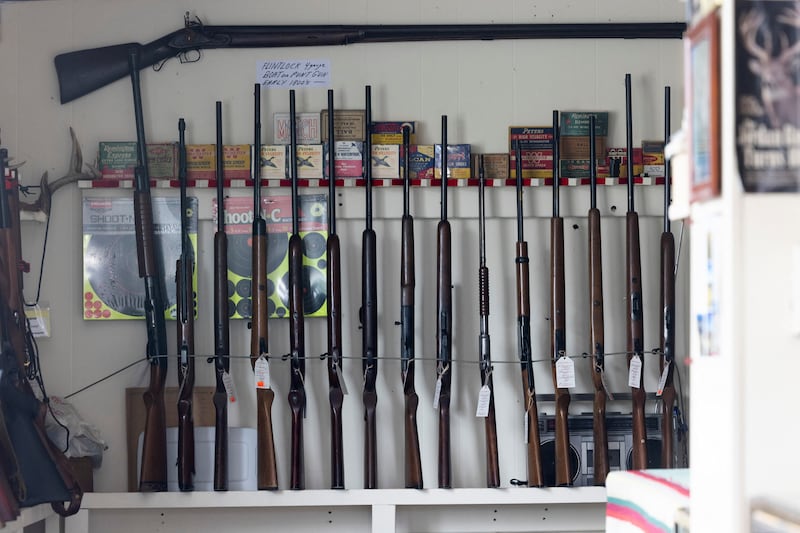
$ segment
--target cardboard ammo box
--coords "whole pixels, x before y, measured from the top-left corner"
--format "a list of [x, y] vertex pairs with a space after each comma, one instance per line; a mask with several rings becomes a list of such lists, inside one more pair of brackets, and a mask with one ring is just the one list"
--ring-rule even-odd
[[372, 177], [379, 179], [394, 179], [400, 177], [400, 145], [394, 144], [376, 144], [372, 146], [371, 162], [372, 168]]
[[[342, 110], [334, 109], [334, 133], [336, 141], [364, 141], [366, 136], [366, 127], [365, 110]], [[321, 116], [321, 142], [328, 142], [328, 109], [323, 109], [320, 114]]]
[[[298, 145], [303, 144], [321, 144], [321, 136], [320, 113], [307, 113], [296, 113], [296, 141]], [[289, 112], [276, 112], [274, 115], [274, 144], [280, 144], [289, 145], [291, 140], [290, 121]]]
[[[187, 169], [187, 178], [191, 180], [212, 180], [216, 178], [216, 144], [205, 144], [201, 145], [186, 145]], [[250, 175], [250, 155], [251, 147], [248, 143], [243, 145], [229, 145], [223, 146], [223, 169], [224, 179], [248, 179]]]
[[509, 154], [503, 153], [489, 153], [487, 154], [472, 154], [472, 176], [476, 178], [480, 177], [479, 173], [481, 156], [483, 156], [484, 174], [486, 179], [509, 179]]
[[[521, 152], [522, 158], [522, 178], [535, 178], [539, 179], [552, 178], [553, 152], [551, 148], [546, 149], [524, 150]], [[515, 151], [511, 151], [509, 155], [509, 174], [510, 178], [516, 179], [516, 155]]]
[[590, 133], [589, 128], [591, 115], [595, 116], [595, 135], [605, 137], [608, 135], [608, 112], [590, 111], [562, 111], [560, 114], [560, 136], [584, 136], [588, 137]]
[[[364, 143], [360, 141], [343, 141], [337, 140], [335, 143], [335, 177], [340, 178], [354, 178], [361, 177], [363, 173], [363, 147]], [[329, 142], [324, 144], [324, 159], [325, 163], [323, 171], [323, 175], [327, 178], [328, 174]]]
[[515, 151], [515, 142], [519, 141], [521, 150], [545, 149], [546, 148], [551, 149], [553, 142], [553, 128], [545, 126], [509, 126], [509, 152]]
[[[446, 163], [448, 179], [467, 179], [471, 177], [471, 170], [470, 144], [447, 144], [447, 158]], [[441, 179], [441, 145], [437, 144], [433, 146], [435, 151], [434, 170], [434, 176]]]
[[[103, 179], [132, 180], [136, 178], [134, 174], [137, 163], [137, 143], [133, 141], [103, 141], [99, 143], [98, 164]], [[177, 179], [177, 143], [147, 143], [148, 174], [150, 179]]]
[[[559, 154], [561, 159], [590, 159], [590, 140], [589, 136], [562, 136], [560, 139], [560, 150]], [[605, 161], [606, 137], [600, 136], [596, 136], [595, 141], [595, 159]]]
[[433, 145], [410, 145], [409, 150], [409, 174], [411, 179], [432, 179], [434, 176], [434, 169], [435, 153]]
[[[613, 148], [607, 148], [607, 163], [609, 167], [609, 175], [612, 177], [627, 177], [627, 148]], [[642, 152], [641, 148], [633, 148], [633, 163], [634, 161], [633, 172], [633, 176], [640, 176], [643, 170], [642, 157]]]
[[409, 121], [399, 122], [373, 122], [371, 130], [371, 136], [373, 145], [386, 144], [403, 144], [403, 138], [402, 133], [404, 125], [410, 127], [410, 132], [409, 144], [415, 144], [415, 121]]
[[286, 179], [288, 175], [287, 168], [289, 147], [285, 145], [261, 145], [260, 170], [260, 175], [261, 179]]
[[297, 177], [301, 179], [321, 179], [323, 176], [323, 145], [319, 144], [301, 144], [297, 146]]

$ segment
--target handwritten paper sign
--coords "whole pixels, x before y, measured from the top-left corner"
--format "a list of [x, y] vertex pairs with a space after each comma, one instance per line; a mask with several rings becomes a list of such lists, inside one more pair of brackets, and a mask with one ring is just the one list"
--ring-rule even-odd
[[257, 66], [257, 82], [267, 88], [330, 87], [330, 60], [269, 60], [259, 62]]

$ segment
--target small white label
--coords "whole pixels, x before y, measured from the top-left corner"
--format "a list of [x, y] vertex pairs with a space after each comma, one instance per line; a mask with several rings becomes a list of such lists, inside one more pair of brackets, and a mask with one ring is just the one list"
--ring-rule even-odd
[[600, 375], [601, 383], [606, 395], [607, 399], [614, 402], [614, 398], [613, 394], [608, 386], [605, 375], [605, 373], [604, 369], [600, 371]]
[[257, 389], [271, 389], [269, 362], [263, 354], [257, 360], [254, 367], [255, 379], [255, 385]]
[[439, 404], [442, 385], [442, 380], [440, 375], [437, 379], [434, 392], [433, 403], [433, 409], [439, 409]]
[[556, 363], [556, 384], [557, 388], [575, 388], [575, 378], [574, 363], [568, 356], [561, 356]]
[[667, 379], [668, 378], [671, 364], [671, 362], [665, 365], [660, 378], [657, 389], [656, 396], [658, 397], [662, 396], [664, 387], [665, 387]]
[[633, 388], [640, 388], [641, 375], [642, 367], [642, 361], [639, 355], [634, 355], [630, 360], [628, 381], [628, 385]]
[[346, 383], [342, 373], [340, 365], [334, 363], [335, 371], [339, 384], [342, 390], [343, 395], [347, 395], [348, 391]]
[[224, 371], [222, 375], [222, 380], [225, 388], [229, 403], [236, 403], [236, 394], [235, 390], [234, 383], [232, 376], [228, 371]]
[[50, 337], [50, 311], [49, 307], [42, 308], [37, 304], [33, 306], [25, 306], [25, 315], [27, 318], [31, 332], [35, 338]]
[[477, 407], [475, 416], [483, 418], [488, 417], [491, 400], [491, 391], [488, 385], [483, 385], [480, 390], [479, 395]]
[[258, 61], [257, 66], [257, 82], [268, 88], [292, 88], [315, 87], [329, 87], [331, 78], [330, 59], [314, 60], [308, 59], [304, 60], [293, 59], [291, 60], [274, 60]]

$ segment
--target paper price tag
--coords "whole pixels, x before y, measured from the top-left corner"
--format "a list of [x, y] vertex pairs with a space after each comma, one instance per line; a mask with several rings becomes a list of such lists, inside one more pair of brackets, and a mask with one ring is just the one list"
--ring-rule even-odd
[[575, 388], [575, 379], [574, 362], [569, 358], [563, 355], [556, 363], [556, 380], [557, 388]]
[[225, 371], [222, 375], [222, 380], [225, 388], [229, 403], [236, 403], [236, 395], [233, 378], [229, 372]]
[[628, 381], [628, 385], [633, 388], [640, 388], [641, 375], [642, 367], [642, 361], [640, 355], [634, 355], [630, 361]]
[[441, 375], [437, 379], [434, 392], [433, 403], [433, 409], [439, 409], [439, 404], [441, 392], [442, 384]]
[[257, 389], [271, 389], [269, 362], [262, 354], [257, 360], [254, 367], [255, 379], [255, 385]]
[[662, 396], [665, 385], [669, 375], [670, 367], [671, 363], [664, 366], [657, 388], [656, 395], [658, 397]]
[[341, 387], [343, 395], [347, 395], [348, 391], [345, 380], [342, 373], [341, 368], [338, 364], [334, 364], [337, 377], [339, 383]]
[[491, 400], [491, 392], [488, 385], [483, 385], [480, 390], [476, 412], [476, 417], [481, 417], [483, 418], [488, 417]]

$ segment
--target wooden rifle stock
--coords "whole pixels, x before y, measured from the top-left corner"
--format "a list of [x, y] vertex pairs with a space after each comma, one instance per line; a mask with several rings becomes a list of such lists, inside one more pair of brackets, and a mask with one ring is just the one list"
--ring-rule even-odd
[[134, 210], [139, 275], [145, 282], [145, 317], [147, 329], [147, 357], [151, 365], [150, 382], [144, 397], [146, 416], [139, 485], [140, 491], [167, 491], [166, 439], [166, 421], [164, 395], [167, 372], [167, 343], [160, 269], [155, 252], [155, 240], [149, 178], [147, 167], [147, 157], [139, 77], [138, 50], [132, 49], [129, 53], [129, 67], [132, 84], [137, 135], [137, 165], [135, 175]]
[[570, 400], [569, 389], [558, 387], [556, 365], [559, 358], [566, 356], [566, 328], [564, 250], [563, 218], [559, 216], [559, 203], [558, 190], [560, 183], [558, 149], [559, 137], [558, 130], [559, 124], [558, 111], [553, 111], [554, 146], [553, 151], [553, 216], [551, 220], [551, 317], [551, 353], [552, 369], [555, 392], [555, 449], [556, 473], [555, 477], [557, 486], [566, 486], [571, 484], [569, 457], [570, 449], [568, 423], [568, 415]]
[[590, 342], [592, 353], [592, 377], [594, 389], [593, 412], [594, 472], [594, 484], [600, 486], [605, 485], [605, 480], [609, 470], [608, 445], [606, 422], [606, 403], [607, 397], [604, 381], [604, 321], [601, 240], [601, 217], [596, 205], [596, 181], [597, 177], [595, 147], [595, 116], [590, 116], [590, 155], [591, 175], [590, 182], [591, 206], [588, 213], [589, 247], [590, 327]]
[[336, 181], [335, 156], [336, 151], [333, 95], [333, 90], [328, 90], [328, 143], [329, 148], [328, 173], [329, 178], [327, 260], [327, 324], [328, 338], [327, 364], [329, 383], [329, 398], [331, 414], [331, 489], [345, 489], [342, 413], [344, 391], [339, 378], [342, 368], [341, 277], [341, 261], [339, 237], [336, 233], [336, 219], [335, 215], [336, 201], [335, 185]]
[[185, 121], [179, 118], [179, 142], [178, 146], [181, 220], [181, 253], [176, 265], [177, 318], [178, 379], [179, 391], [177, 408], [178, 412], [178, 455], [177, 464], [179, 490], [184, 491], [193, 491], [193, 477], [195, 473], [195, 449], [192, 399], [195, 377], [194, 344], [194, 297], [193, 276], [194, 264], [189, 236], [189, 228], [192, 217], [187, 197], [186, 166]]
[[[303, 243], [299, 230], [299, 204], [297, 170], [297, 144], [295, 112], [295, 90], [290, 90], [291, 179], [292, 183], [292, 221], [293, 231], [288, 243], [289, 266], [289, 298], [290, 360], [291, 373], [288, 400], [291, 411], [291, 444], [290, 489], [299, 490], [304, 488], [303, 419], [305, 415], [306, 399], [304, 383], [305, 357], [303, 278]], [[332, 115], [329, 120], [333, 120]]]
[[215, 355], [214, 359], [216, 384], [213, 400], [215, 410], [214, 491], [228, 491], [228, 433], [227, 410], [228, 399], [224, 377], [230, 370], [229, 347], [229, 326], [227, 272], [227, 236], [224, 229], [225, 222], [224, 211], [224, 182], [222, 124], [222, 102], [216, 101], [216, 169], [217, 229], [214, 236], [214, 304], [214, 337]]
[[638, 357], [641, 365], [638, 387], [631, 387], [632, 401], [632, 449], [633, 453], [632, 469], [638, 470], [647, 468], [646, 433], [644, 410], [645, 405], [645, 392], [643, 384], [644, 365], [643, 350], [643, 309], [639, 228], [638, 216], [634, 206], [634, 180], [632, 158], [631, 75], [626, 73], [625, 82], [626, 91], [627, 141], [628, 163], [627, 167], [628, 189], [628, 210], [626, 216], [626, 261], [627, 317], [626, 325], [627, 335], [627, 356], [629, 369], [634, 357]]
[[[667, 375], [661, 394], [662, 405], [661, 426], [662, 443], [661, 468], [674, 468], [675, 464], [673, 444], [674, 436], [673, 412], [676, 398], [676, 393], [673, 381], [674, 368], [675, 330], [675, 251], [674, 237], [670, 229], [668, 210], [670, 202], [670, 169], [668, 160], [665, 164], [664, 206], [664, 230], [661, 235], [660, 248], [661, 265], [660, 270], [661, 287], [660, 296], [660, 322], [661, 326], [660, 347], [660, 371], [662, 375], [668, 366]], [[665, 144], [670, 141], [670, 89], [668, 85], [665, 89]]]
[[377, 351], [378, 341], [377, 306], [377, 251], [376, 234], [372, 227], [372, 148], [371, 135], [372, 127], [371, 104], [371, 86], [365, 87], [366, 106], [366, 141], [364, 154], [366, 183], [366, 213], [365, 228], [362, 234], [362, 304], [360, 312], [362, 327], [362, 368], [364, 375], [363, 403], [365, 408], [364, 487], [368, 489], [377, 488], [377, 452], [376, 413], [377, 395], [376, 386], [378, 363]]
[[415, 288], [414, 224], [410, 209], [410, 178], [409, 129], [406, 125], [403, 129], [404, 208], [402, 222], [401, 253], [401, 371], [405, 402], [404, 430], [405, 454], [405, 488], [423, 489], [423, 481], [417, 420], [418, 396], [415, 390], [415, 338], [414, 320]]
[[487, 415], [484, 420], [485, 424], [486, 470], [487, 487], [495, 488], [500, 486], [499, 462], [497, 444], [497, 438], [496, 417], [494, 401], [490, 343], [490, 338], [488, 329], [489, 315], [489, 271], [486, 265], [485, 248], [485, 207], [484, 198], [485, 180], [483, 155], [481, 155], [479, 170], [479, 233], [480, 251], [479, 284], [480, 329], [479, 340], [479, 361], [482, 387], [487, 387], [489, 394]]
[[[267, 365], [269, 357], [268, 337], [267, 276], [267, 233], [266, 222], [261, 213], [262, 209], [260, 191], [261, 115], [260, 99], [261, 93], [261, 84], [254, 84], [254, 138], [252, 174], [253, 184], [253, 223], [251, 241], [251, 268], [252, 282], [251, 333], [250, 344], [251, 362], [255, 371], [258, 361], [262, 356]], [[272, 416], [272, 407], [274, 400], [274, 392], [268, 383], [258, 384], [256, 391], [257, 423], [257, 481], [259, 490], [276, 490], [278, 486], [276, 453], [274, 443]]]
[[524, 407], [526, 414], [527, 472], [528, 476], [527, 485], [533, 487], [544, 487], [542, 470], [538, 416], [538, 411], [535, 393], [530, 332], [530, 285], [528, 243], [524, 240], [523, 225], [522, 192], [522, 158], [520, 146], [517, 142], [515, 146], [516, 156], [517, 216], [516, 275], [518, 330], [518, 352], [520, 357]]
[[447, 116], [442, 115], [441, 170], [441, 218], [437, 228], [437, 373], [440, 384], [440, 392], [438, 401], [439, 419], [438, 476], [439, 488], [451, 488], [450, 406], [452, 370], [451, 366], [452, 348], [452, 275], [451, 252], [451, 228], [447, 216]]

